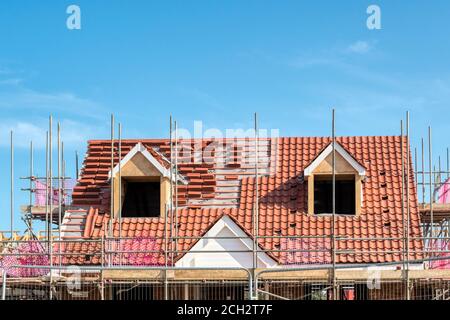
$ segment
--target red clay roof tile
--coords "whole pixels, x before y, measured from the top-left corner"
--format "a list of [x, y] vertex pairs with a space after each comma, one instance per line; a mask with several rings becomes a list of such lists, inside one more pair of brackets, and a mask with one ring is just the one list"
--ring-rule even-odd
[[[379, 240], [374, 238], [401, 236], [403, 223], [401, 212], [401, 174], [400, 137], [341, 137], [336, 140], [361, 164], [366, 167], [366, 179], [363, 185], [363, 207], [360, 216], [336, 216], [336, 235], [341, 237], [370, 238], [370, 240], [338, 240], [337, 248], [346, 252], [337, 255], [338, 263], [399, 261], [401, 254], [384, 254], [382, 250], [401, 250], [402, 242], [395, 240]], [[307, 185], [302, 179], [302, 171], [331, 142], [329, 137], [299, 137], [295, 138], [278, 138], [277, 143], [278, 162], [272, 174], [259, 177], [259, 231], [265, 236], [283, 235], [300, 236], [331, 236], [331, 216], [307, 216]], [[218, 174], [213, 165], [188, 162], [179, 165], [179, 172], [187, 178], [189, 184], [178, 186], [179, 206], [188, 205], [178, 209], [177, 216], [180, 224], [179, 236], [203, 235], [219, 217], [225, 214], [231, 216], [250, 236], [252, 232], [252, 218], [256, 182], [253, 174]], [[110, 141], [106, 140], [90, 141], [83, 171], [72, 204], [82, 206], [94, 205], [96, 210], [90, 209], [84, 231], [84, 238], [98, 238], [105, 234], [108, 218], [110, 192], [107, 179], [110, 163]], [[330, 260], [329, 252], [299, 256], [297, 252], [277, 252], [277, 243], [282, 248], [296, 248], [300, 246], [319, 246], [328, 248], [327, 237], [319, 239], [310, 238], [289, 240], [283, 239], [259, 238], [258, 243], [273, 257], [283, 264], [326, 263]], [[205, 205], [188, 203], [200, 197], [204, 199], [227, 198], [226, 193], [218, 197], [219, 192], [214, 186], [222, 179], [239, 182], [238, 206], [231, 208], [209, 208]], [[142, 236], [144, 230], [154, 237], [162, 238], [164, 234], [164, 218], [147, 219], [122, 219], [122, 234], [131, 237]], [[167, 165], [163, 157], [170, 159], [170, 148], [167, 140], [122, 140], [122, 158], [138, 142], [143, 143], [157, 160]], [[420, 236], [419, 218], [414, 180], [412, 173], [410, 177], [411, 215], [411, 236]], [[420, 258], [423, 245], [422, 241], [411, 241], [412, 258]], [[179, 250], [188, 250], [195, 241], [191, 239], [183, 239], [179, 244]], [[118, 235], [118, 224], [114, 221], [114, 234]], [[203, 148], [209, 144], [211, 140], [202, 140]], [[76, 258], [77, 262], [87, 263], [86, 259]], [[97, 246], [91, 246], [91, 253], [95, 253]], [[237, 156], [235, 160], [239, 163], [241, 157]], [[186, 144], [193, 148], [194, 142]], [[235, 151], [235, 155], [239, 155], [240, 149]], [[115, 163], [119, 162], [115, 154]]]

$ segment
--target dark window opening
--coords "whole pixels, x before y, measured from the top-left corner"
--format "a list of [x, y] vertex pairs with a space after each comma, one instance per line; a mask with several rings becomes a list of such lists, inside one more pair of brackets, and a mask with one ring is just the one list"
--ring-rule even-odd
[[[355, 181], [354, 177], [344, 178], [340, 177], [335, 179], [335, 202], [336, 214], [348, 214], [352, 215], [355, 214]], [[325, 213], [332, 214], [332, 176], [316, 176], [314, 179], [314, 213], [319, 214]]]
[[126, 181], [124, 187], [125, 195], [122, 208], [122, 217], [156, 217], [160, 216], [160, 182], [130, 182]]

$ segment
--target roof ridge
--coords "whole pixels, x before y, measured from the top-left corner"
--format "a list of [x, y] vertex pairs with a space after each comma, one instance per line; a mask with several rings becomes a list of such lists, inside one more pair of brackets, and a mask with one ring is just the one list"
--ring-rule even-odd
[[[168, 142], [171, 140], [168, 138], [131, 138], [129, 139], [121, 139], [122, 143], [136, 143], [140, 142], [155, 143]], [[313, 136], [315, 135], [310, 136], [306, 135], [302, 136], [292, 135], [285, 135], [287, 136], [269, 137], [260, 137], [259, 140], [270, 140], [274, 139], [287, 138], [291, 139], [294, 138], [317, 139], [331, 139], [331, 136], [325, 136], [327, 135], [319, 136], [321, 135]], [[184, 141], [200, 141], [235, 140], [252, 140], [256, 138], [252, 137], [241, 137], [223, 138], [207, 137], [202, 138], [197, 138], [181, 139]], [[335, 139], [346, 138], [381, 138], [396, 137], [400, 137], [400, 135], [337, 135]], [[111, 142], [111, 139], [90, 139], [86, 141], [89, 143], [102, 143]], [[118, 138], [113, 140], [118, 141]]]

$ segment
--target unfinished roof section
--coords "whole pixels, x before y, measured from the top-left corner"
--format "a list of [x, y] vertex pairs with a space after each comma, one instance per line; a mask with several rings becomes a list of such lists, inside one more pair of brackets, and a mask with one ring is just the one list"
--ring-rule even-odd
[[[114, 141], [114, 167], [113, 174], [117, 176], [119, 158], [124, 158], [121, 162], [123, 170], [125, 162], [136, 154], [143, 152], [140, 157], [146, 154], [145, 149], [160, 165], [160, 172], [170, 175], [170, 158], [173, 163], [177, 162], [179, 182], [176, 189], [176, 194], [179, 207], [191, 206], [202, 207], [238, 207], [240, 196], [240, 181], [245, 177], [255, 175], [254, 154], [255, 142], [250, 139], [222, 139], [179, 140], [178, 147], [179, 153], [177, 159], [168, 139], [126, 139], [122, 141], [121, 156], [118, 152], [118, 141]], [[96, 206], [103, 212], [108, 212], [110, 207], [111, 147], [111, 140], [89, 140], [88, 148], [81, 174], [73, 193], [73, 206], [87, 208], [90, 206]], [[277, 140], [264, 138], [258, 140], [259, 164], [259, 175], [268, 175], [276, 169]], [[196, 155], [203, 155], [202, 159], [196, 159]], [[222, 146], [226, 150], [221, 150]], [[146, 159], [146, 163], [151, 163]]]

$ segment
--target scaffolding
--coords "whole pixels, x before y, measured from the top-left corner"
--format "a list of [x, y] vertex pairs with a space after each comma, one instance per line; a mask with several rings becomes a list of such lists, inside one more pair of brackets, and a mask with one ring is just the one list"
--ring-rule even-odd
[[[132, 264], [123, 261], [137, 260], [143, 256], [151, 262], [161, 251], [153, 247], [150, 239], [138, 239], [146, 242], [146, 249], [135, 249], [137, 240], [128, 238], [122, 232], [122, 201], [116, 211], [114, 198], [116, 191], [122, 200], [121, 164], [123, 158], [121, 122], [117, 125], [118, 138], [115, 137], [115, 117], [111, 115], [110, 219], [106, 227], [107, 233], [102, 239], [63, 240], [61, 227], [66, 209], [70, 209], [71, 178], [66, 175], [64, 153], [64, 144], [61, 138], [61, 125], [57, 123], [57, 174], [54, 176], [53, 141], [53, 120], [50, 115], [46, 141], [46, 175], [41, 177], [35, 174], [33, 142], [30, 142], [30, 167], [29, 176], [20, 178], [29, 182], [29, 187], [20, 189], [29, 193], [29, 204], [22, 209], [29, 240], [14, 239], [14, 163], [14, 139], [11, 131], [11, 187], [10, 238], [1, 241], [2, 257], [15, 257], [10, 268], [34, 277], [8, 278], [3, 270], [3, 298], [10, 297], [30, 298], [28, 287], [38, 294], [33, 299], [60, 299], [76, 297], [90, 299], [160, 299], [221, 297], [259, 299], [308, 299], [315, 297], [337, 300], [350, 296], [362, 299], [380, 298], [403, 299], [450, 299], [450, 273], [436, 273], [435, 282], [424, 282], [413, 267], [424, 263], [429, 272], [435, 269], [447, 269], [450, 258], [450, 203], [441, 203], [440, 190], [450, 184], [449, 152], [447, 148], [447, 169], [442, 170], [440, 156], [437, 170], [433, 160], [431, 126], [428, 131], [428, 169], [426, 169], [424, 138], [421, 139], [419, 166], [417, 148], [414, 148], [414, 168], [410, 148], [410, 127], [409, 112], [400, 123], [401, 149], [401, 172], [390, 173], [401, 175], [401, 208], [403, 229], [401, 238], [377, 238], [376, 240], [400, 240], [402, 245], [400, 249], [376, 253], [399, 253], [402, 257], [401, 262], [378, 264], [352, 264], [345, 268], [389, 267], [402, 265], [401, 270], [386, 280], [381, 280], [382, 293], [369, 293], [362, 287], [363, 279], [352, 279], [343, 277], [343, 267], [336, 263], [337, 254], [349, 254], [339, 249], [339, 242], [349, 240], [375, 240], [351, 237], [341, 238], [336, 235], [336, 136], [335, 113], [333, 109], [331, 125], [332, 167], [332, 230], [330, 236], [264, 236], [259, 233], [259, 212], [260, 144], [258, 114], [254, 114], [254, 199], [251, 222], [253, 234], [251, 250], [227, 251], [239, 253], [246, 252], [252, 255], [252, 268], [238, 270], [223, 268], [207, 269], [224, 273], [239, 271], [249, 274], [242, 278], [230, 276], [223, 279], [208, 280], [200, 267], [199, 279], [180, 280], [172, 275], [184, 269], [173, 265], [177, 255], [188, 252], [179, 249], [179, 241], [197, 241], [208, 237], [184, 236], [179, 235], [178, 197], [180, 141], [178, 133], [178, 123], [170, 117], [169, 132], [169, 147], [170, 197], [164, 211], [164, 234], [163, 238], [164, 264], [156, 266]], [[290, 254], [305, 253], [309, 254], [322, 253], [329, 254], [330, 260], [319, 266], [303, 266], [299, 269], [291, 268], [284, 270], [262, 270], [258, 263], [259, 255], [270, 251]], [[64, 252], [61, 248], [79, 244], [96, 246], [98, 255], [90, 258], [98, 262], [96, 267], [80, 267], [82, 288], [76, 294], [70, 293], [60, 284], [67, 279], [69, 262], [78, 254]], [[414, 181], [417, 192], [423, 235], [416, 237], [410, 235], [410, 218], [411, 190], [410, 181]], [[295, 248], [282, 247], [270, 250], [262, 250], [258, 242], [268, 238], [275, 240], [300, 240], [307, 243], [320, 242], [326, 245]], [[109, 272], [122, 270], [131, 273], [143, 270], [159, 272], [156, 278], [136, 281], [125, 278], [111, 278]], [[418, 253], [410, 248], [410, 243], [417, 240], [424, 243], [424, 259], [412, 260], [410, 256]], [[45, 221], [45, 231], [36, 233], [33, 220]], [[115, 190], [113, 171], [118, 162], [118, 190]], [[24, 246], [29, 246], [30, 240], [34, 241], [32, 251], [24, 251]], [[113, 229], [114, 220], [118, 222], [119, 229], [116, 236]], [[78, 153], [76, 153], [76, 178], [78, 178]], [[25, 263], [19, 264], [17, 257], [25, 257]], [[234, 236], [226, 239], [239, 239], [243, 237]], [[304, 275], [307, 270], [313, 274]], [[276, 274], [284, 273], [285, 278]]]
[[[428, 129], [428, 170], [426, 170], [424, 151], [424, 138], [421, 139], [421, 158], [420, 169], [418, 169], [417, 148], [415, 150], [415, 173], [417, 181], [416, 184], [417, 188], [421, 193], [419, 208], [421, 216], [422, 228], [424, 239], [424, 244], [429, 257], [440, 256], [449, 256], [450, 245], [450, 201], [445, 200], [442, 195], [439, 198], [439, 192], [443, 190], [445, 191], [450, 184], [449, 176], [450, 174], [450, 167], [449, 150], [447, 147], [446, 158], [447, 165], [445, 171], [441, 166], [441, 156], [438, 157], [438, 169], [433, 162], [432, 143], [432, 130], [430, 126]], [[441, 264], [437, 264], [430, 263], [429, 268], [440, 268]], [[448, 260], [443, 264], [448, 266]]]

